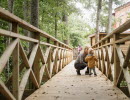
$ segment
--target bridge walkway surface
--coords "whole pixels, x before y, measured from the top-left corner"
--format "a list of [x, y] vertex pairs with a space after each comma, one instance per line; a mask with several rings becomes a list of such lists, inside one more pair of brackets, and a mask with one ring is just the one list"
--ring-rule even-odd
[[92, 74], [91, 76], [83, 74], [85, 73], [85, 70], [82, 70], [81, 73], [83, 75], [77, 76], [76, 73], [74, 66], [74, 61], [73, 61], [69, 64], [51, 79], [45, 83], [45, 84], [41, 86], [41, 88], [37, 90], [31, 95], [25, 100], [130, 100], [121, 90], [114, 86], [113, 87], [113, 83], [109, 80], [108, 81], [107, 77], [103, 74], [97, 69], [96, 68], [97, 74], [97, 75], [95, 78]]

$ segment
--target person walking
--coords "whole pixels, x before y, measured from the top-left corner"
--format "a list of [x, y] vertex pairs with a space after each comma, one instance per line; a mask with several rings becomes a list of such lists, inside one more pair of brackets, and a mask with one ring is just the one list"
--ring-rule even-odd
[[94, 55], [94, 50], [92, 49], [91, 48], [88, 52], [88, 54], [85, 59], [86, 62], [88, 62], [89, 72], [90, 77], [91, 75], [91, 70], [93, 70], [95, 76], [97, 76], [95, 69], [95, 67], [96, 63], [94, 63], [98, 61], [96, 57]]

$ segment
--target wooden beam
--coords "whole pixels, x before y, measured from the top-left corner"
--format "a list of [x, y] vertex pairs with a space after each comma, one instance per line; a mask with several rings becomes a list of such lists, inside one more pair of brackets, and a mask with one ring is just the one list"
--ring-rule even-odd
[[[11, 85], [11, 82], [13, 81], [11, 81], [13, 77], [13, 75], [11, 75], [11, 76], [6, 83], [6, 87], [7, 86]], [[25, 65], [24, 63], [21, 63], [19, 69], [20, 73], [22, 71]]]
[[38, 51], [43, 65], [44, 63], [45, 65], [45, 60], [44, 55], [40, 46], [39, 45]]
[[40, 70], [40, 84], [42, 81], [45, 70], [45, 64], [43, 65], [42, 66]]
[[126, 68], [128, 66], [130, 59], [129, 61], [130, 57], [130, 45], [129, 45], [126, 55], [123, 65], [123, 68]]
[[123, 70], [121, 68], [118, 78], [116, 85], [118, 87], [120, 87], [120, 84], [124, 77]]
[[40, 84], [40, 51], [39, 53], [37, 48], [37, 52], [34, 60], [33, 67], [34, 68], [32, 68], [35, 76], [37, 80], [38, 84]]
[[126, 22], [117, 28], [109, 34], [102, 39], [97, 43], [94, 45], [94, 46], [100, 43], [104, 40], [106, 40], [111, 37], [115, 34], [117, 34], [117, 35], [125, 31], [130, 28], [130, 20], [127, 20]]
[[47, 66], [45, 66], [46, 77], [47, 76], [50, 80], [51, 77]]
[[20, 50], [20, 54], [26, 67], [29, 68], [30, 68], [30, 63], [29, 65], [28, 59], [21, 44], [21, 42], [19, 46]]
[[38, 41], [38, 40], [25, 36], [18, 34], [17, 34], [13, 32], [8, 31], [1, 29], [0, 30], [0, 35], [14, 38], [18, 38], [22, 40], [28, 41], [29, 42], [33, 42], [37, 43]]
[[122, 52], [119, 46], [116, 46], [117, 51], [120, 61], [120, 65], [123, 71], [124, 77], [126, 80], [129, 92], [130, 95], [130, 79], [129, 76], [130, 78], [129, 70], [126, 68], [124, 68], [122, 67], [124, 62], [124, 57]]
[[52, 46], [48, 47], [46, 51], [45, 55], [44, 59], [45, 57], [45, 61], [46, 63], [49, 57], [49, 55], [51, 48], [51, 47]]
[[19, 95], [19, 44], [18, 42], [14, 50], [12, 56], [13, 54], [13, 74], [12, 72], [13, 76], [12, 78], [13, 86], [13, 94], [17, 100], [20, 100]]
[[61, 49], [71, 50], [72, 49], [67, 49], [62, 47], [56, 46], [55, 45], [43, 42], [40, 42], [40, 45], [44, 45], [53, 47]]
[[65, 46], [70, 49], [73, 49], [71, 48], [67, 45], [61, 42], [52, 36], [45, 32], [37, 28], [23, 20], [19, 18], [13, 14], [8, 11], [3, 9], [3, 8], [0, 7], [0, 18], [7, 21], [17, 23], [17, 24], [25, 29], [35, 33], [40, 33], [40, 35], [44, 37], [49, 38], [53, 41], [56, 41], [61, 44]]
[[30, 78], [37, 89], [41, 86], [40, 85], [37, 80], [33, 71], [34, 70], [31, 70], [30, 77]]
[[114, 42], [117, 44], [120, 43], [123, 43], [130, 40], [130, 36], [127, 36], [127, 37], [120, 39]]
[[20, 91], [19, 95], [19, 99], [21, 100], [26, 86], [27, 82], [28, 81], [31, 70], [32, 69], [28, 69], [27, 72], [26, 70], [21, 81], [19, 88], [19, 93]]
[[103, 48], [101, 48], [101, 52], [102, 64], [102, 73], [105, 74], [106, 74], [106, 69], [105, 65], [104, 56]]
[[32, 50], [29, 60], [30, 67], [32, 67], [36, 54], [38, 48], [38, 44], [35, 44]]
[[16, 100], [16, 99], [11, 93], [1, 80], [0, 81], [0, 92], [9, 100]]
[[114, 58], [113, 56], [114, 60], [114, 84], [116, 87], [117, 83], [116, 85], [120, 71], [121, 68], [120, 67], [119, 55], [117, 53], [117, 47], [116, 49], [117, 44], [114, 43], [116, 42], [114, 41], [119, 40], [119, 36], [121, 35], [118, 34], [114, 34], [113, 37], [114, 42], [113, 46], [114, 50]]
[[7, 62], [13, 51], [15, 47], [18, 42], [18, 39], [17, 39], [13, 41], [12, 42], [6, 49], [0, 59], [0, 74], [3, 70], [3, 69], [5, 66]]

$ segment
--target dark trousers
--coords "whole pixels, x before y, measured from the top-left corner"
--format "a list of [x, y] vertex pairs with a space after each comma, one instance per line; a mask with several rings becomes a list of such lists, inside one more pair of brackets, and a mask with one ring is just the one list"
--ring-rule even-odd
[[86, 66], [87, 67], [87, 71], [85, 72], [89, 72], [89, 68], [85, 65], [87, 64], [81, 63], [76, 63], [75, 65], [74, 63], [75, 69], [79, 70], [83, 70]]

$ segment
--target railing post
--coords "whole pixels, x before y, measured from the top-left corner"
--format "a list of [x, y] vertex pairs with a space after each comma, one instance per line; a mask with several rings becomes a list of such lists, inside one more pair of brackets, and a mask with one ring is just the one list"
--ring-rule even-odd
[[[40, 64], [39, 58], [40, 56], [37, 50], [37, 54], [35, 59], [34, 62], [33, 72], [35, 73], [35, 76], [39, 85], [40, 85], [40, 65], [39, 62]], [[40, 48], [40, 34], [41, 33], [35, 32], [34, 35], [34, 39], [37, 39], [39, 42], [38, 43]]]
[[[13, 74], [12, 72], [13, 76], [12, 82], [14, 83], [12, 83], [13, 85], [13, 95], [15, 96], [16, 100], [20, 100], [19, 95], [19, 44], [18, 42], [14, 50], [12, 55], [13, 59]], [[12, 32], [17, 33], [18, 33], [18, 24], [16, 23], [12, 23]]]
[[113, 43], [114, 55], [114, 83], [115, 87], [116, 85], [120, 71], [120, 65], [119, 58], [117, 53], [116, 46], [117, 44], [114, 42], [119, 39], [119, 34], [113, 34], [113, 41], [114, 45]]

